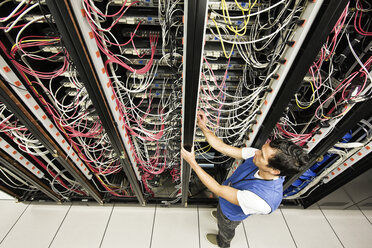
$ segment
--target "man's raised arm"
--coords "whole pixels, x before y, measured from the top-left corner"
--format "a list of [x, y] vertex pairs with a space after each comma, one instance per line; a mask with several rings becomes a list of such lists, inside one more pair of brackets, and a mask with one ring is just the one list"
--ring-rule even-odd
[[242, 148], [239, 148], [229, 145], [226, 144], [211, 131], [207, 126], [208, 121], [206, 116], [204, 112], [200, 111], [198, 111], [197, 116], [197, 124], [202, 131], [208, 143], [216, 150], [220, 152], [225, 155], [232, 157], [236, 159], [242, 159]]

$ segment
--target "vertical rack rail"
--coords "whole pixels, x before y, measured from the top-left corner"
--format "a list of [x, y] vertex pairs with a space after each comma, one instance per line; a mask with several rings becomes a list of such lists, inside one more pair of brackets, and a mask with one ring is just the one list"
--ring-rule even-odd
[[[186, 150], [190, 151], [194, 143], [195, 124], [196, 116], [197, 103], [199, 88], [201, 65], [203, 51], [204, 35], [204, 28], [206, 20], [207, 0], [202, 0], [196, 1], [187, 1], [187, 15], [185, 23], [187, 23], [186, 48], [186, 53], [183, 96], [183, 109], [182, 118], [183, 122], [182, 139], [182, 145]], [[182, 205], [187, 207], [187, 201], [190, 177], [191, 171], [189, 165], [183, 161], [182, 174]]]

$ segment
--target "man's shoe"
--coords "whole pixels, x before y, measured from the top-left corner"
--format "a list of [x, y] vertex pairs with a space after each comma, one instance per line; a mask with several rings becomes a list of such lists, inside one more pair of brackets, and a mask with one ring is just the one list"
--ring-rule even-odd
[[208, 233], [207, 235], [206, 233], [206, 238], [209, 242], [210, 243], [218, 247], [217, 238], [217, 234]]
[[211, 213], [212, 218], [217, 222], [217, 211], [216, 210], [212, 210]]

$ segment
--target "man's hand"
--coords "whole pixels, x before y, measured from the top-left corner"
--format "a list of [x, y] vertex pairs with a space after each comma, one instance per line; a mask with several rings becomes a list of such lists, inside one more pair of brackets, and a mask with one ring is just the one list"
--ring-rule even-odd
[[185, 160], [194, 170], [196, 165], [197, 167], [197, 163], [195, 159], [194, 148], [195, 147], [193, 147], [191, 152], [189, 152], [185, 149], [182, 147], [181, 150], [181, 155], [184, 160]]
[[203, 111], [198, 111], [197, 116], [197, 123], [199, 127], [203, 133], [205, 137], [207, 142], [216, 150], [220, 152], [225, 155], [238, 159], [242, 159], [242, 148], [239, 148], [232, 146], [226, 144], [220, 139], [207, 127], [208, 121], [207, 117]]
[[198, 111], [197, 114], [197, 124], [199, 128], [203, 131], [204, 130], [210, 130], [207, 127], [208, 120], [204, 112], [202, 111]]
[[215, 194], [222, 197], [228, 201], [236, 205], [240, 205], [237, 199], [237, 194], [238, 190], [234, 188], [227, 186], [221, 185], [212, 177], [201, 168], [197, 163], [195, 159], [194, 151], [193, 147], [191, 152], [189, 152], [182, 147], [181, 150], [181, 155], [186, 162], [190, 165], [195, 172], [196, 174], [204, 185]]

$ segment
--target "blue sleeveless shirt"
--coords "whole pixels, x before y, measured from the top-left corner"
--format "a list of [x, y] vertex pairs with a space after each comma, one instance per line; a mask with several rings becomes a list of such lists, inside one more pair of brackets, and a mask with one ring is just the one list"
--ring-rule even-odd
[[[271, 212], [277, 209], [280, 204], [282, 200], [283, 194], [283, 187], [284, 177], [281, 177], [275, 180], [268, 180], [255, 178], [254, 175], [258, 170], [258, 168], [253, 162], [253, 157], [251, 157], [238, 167], [231, 177], [226, 180], [222, 185], [228, 185], [239, 190], [248, 190], [254, 193], [264, 200], [271, 208]], [[219, 196], [219, 201], [221, 209], [224, 215], [229, 219], [233, 221], [239, 221], [243, 220], [249, 216], [245, 214], [240, 206], [231, 203]]]

